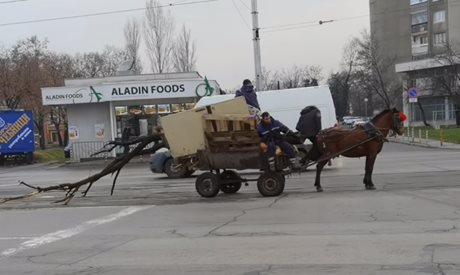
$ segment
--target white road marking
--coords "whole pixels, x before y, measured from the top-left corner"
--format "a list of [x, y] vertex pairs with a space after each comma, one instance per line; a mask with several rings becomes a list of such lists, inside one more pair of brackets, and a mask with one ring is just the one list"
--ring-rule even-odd
[[7, 240], [25, 240], [34, 239], [34, 237], [0, 237], [0, 241]]
[[25, 250], [34, 248], [54, 242], [68, 238], [72, 237], [85, 231], [100, 225], [115, 221], [119, 219], [130, 215], [143, 210], [153, 207], [154, 206], [145, 206], [143, 207], [129, 207], [124, 209], [117, 213], [109, 215], [96, 219], [84, 222], [81, 224], [74, 227], [46, 234], [42, 236], [34, 238], [19, 245], [18, 247], [5, 250], [1, 254], [1, 256], [8, 257], [16, 254], [20, 252]]

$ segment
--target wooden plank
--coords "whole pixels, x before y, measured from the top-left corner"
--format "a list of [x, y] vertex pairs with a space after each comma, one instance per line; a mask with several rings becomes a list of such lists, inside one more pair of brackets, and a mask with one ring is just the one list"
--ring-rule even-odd
[[250, 122], [252, 121], [256, 121], [256, 119], [255, 117], [251, 115], [241, 114], [204, 114], [203, 117], [206, 120], [227, 120], [246, 121]]

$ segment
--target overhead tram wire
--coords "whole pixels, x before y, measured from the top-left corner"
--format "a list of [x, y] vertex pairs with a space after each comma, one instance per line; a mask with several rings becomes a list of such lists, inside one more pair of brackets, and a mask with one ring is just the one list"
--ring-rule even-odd
[[[274, 26], [262, 27], [259, 29], [264, 32], [264, 33], [282, 31], [287, 30], [291, 30], [303, 28], [308, 28], [318, 26], [319, 20], [315, 21], [308, 21], [289, 24], [278, 25]], [[374, 13], [374, 15], [378, 15], [396, 13], [401, 12], [410, 11], [414, 8], [412, 6], [408, 8], [407, 8], [391, 10], [381, 11], [383, 12]], [[337, 19], [333, 19], [334, 22], [339, 21], [347, 21], [371, 16], [369, 15], [371, 14], [365, 14], [361, 15]], [[460, 2], [455, 2], [450, 5], [460, 5]]]
[[[24, 21], [4, 23], [0, 23], [0, 27], [36, 23], [46, 22], [80, 18], [101, 16], [106, 15], [125, 13], [147, 10], [149, 8], [145, 7], [143, 8], [138, 8], [119, 10], [104, 12], [93, 13], [68, 16], [49, 18]], [[180, 6], [199, 4], [210, 2], [216, 2], [220, 0], [197, 0], [199, 1], [183, 2], [185, 1], [179, 2], [166, 4], [155, 7], [156, 8], [162, 8]], [[22, 1], [28, 1], [24, 0]], [[18, 1], [20, 0], [15, 0]]]
[[30, 1], [28, 0], [11, 0], [7, 1], [1, 1], [0, 4], [8, 4], [17, 2], [21, 2]]
[[363, 15], [350, 17], [335, 19], [323, 21], [321, 20], [304, 22], [274, 26], [261, 28], [261, 30], [265, 33], [292, 30], [305, 28], [316, 27], [325, 23], [343, 21], [355, 20], [356, 19], [367, 17], [370, 15], [368, 13], [367, 15]]
[[234, 0], [232, 0], [232, 2], [240, 17], [243, 21], [249, 30], [251, 30], [251, 28], [248, 23], [245, 19], [243, 15], [240, 10], [236, 4]]
[[242, 4], [244, 6], [249, 10], [251, 11], [251, 9], [243, 0], [239, 0]]

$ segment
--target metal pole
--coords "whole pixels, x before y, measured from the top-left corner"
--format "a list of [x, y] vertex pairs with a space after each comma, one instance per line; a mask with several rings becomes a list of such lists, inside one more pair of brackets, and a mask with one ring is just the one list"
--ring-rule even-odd
[[252, 0], [252, 12], [253, 34], [253, 41], [254, 51], [255, 69], [256, 87], [259, 91], [263, 90], [262, 71], [261, 60], [260, 45], [259, 26], [258, 17], [257, 4], [257, 0]]

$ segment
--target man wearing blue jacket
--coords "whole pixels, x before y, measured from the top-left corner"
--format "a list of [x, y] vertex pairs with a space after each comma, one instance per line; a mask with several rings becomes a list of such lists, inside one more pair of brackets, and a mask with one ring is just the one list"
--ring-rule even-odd
[[289, 128], [279, 121], [272, 118], [268, 112], [264, 112], [261, 116], [261, 120], [257, 127], [258, 134], [261, 139], [261, 142], [265, 144], [267, 148], [268, 161], [270, 170], [275, 170], [275, 158], [276, 146], [279, 146], [280, 148], [290, 159], [291, 164], [294, 169], [298, 169], [300, 167], [297, 163], [295, 153], [292, 147], [289, 143], [284, 140], [282, 133], [287, 134], [285, 133], [291, 132]]
[[242, 85], [241, 89], [236, 92], [235, 97], [244, 96], [246, 102], [249, 106], [249, 110], [251, 114], [254, 114], [259, 115], [260, 111], [260, 107], [258, 102], [257, 95], [254, 89], [254, 87], [249, 79], [245, 79], [243, 82], [243, 87]]

